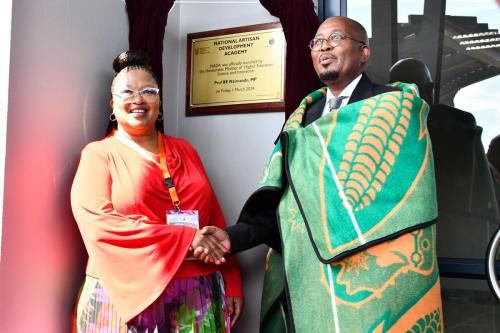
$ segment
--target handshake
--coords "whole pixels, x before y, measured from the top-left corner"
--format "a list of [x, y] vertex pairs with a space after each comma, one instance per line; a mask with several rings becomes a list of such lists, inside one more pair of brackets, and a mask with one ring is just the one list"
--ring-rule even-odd
[[224, 255], [230, 251], [230, 242], [228, 234], [224, 230], [214, 226], [207, 226], [199, 230], [197, 230], [192, 241], [190, 248], [190, 254], [197, 259], [206, 263], [214, 263], [218, 265], [226, 262]]

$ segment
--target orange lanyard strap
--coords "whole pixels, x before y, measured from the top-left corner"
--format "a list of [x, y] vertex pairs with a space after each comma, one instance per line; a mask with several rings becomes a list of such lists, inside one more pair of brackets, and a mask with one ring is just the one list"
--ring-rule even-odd
[[160, 154], [160, 168], [163, 174], [164, 182], [168, 189], [170, 194], [173, 205], [176, 210], [179, 210], [180, 201], [177, 194], [173, 180], [170, 175], [166, 161], [166, 156], [165, 149], [162, 137], [162, 135], [159, 131], [157, 134], [157, 141], [158, 147]]

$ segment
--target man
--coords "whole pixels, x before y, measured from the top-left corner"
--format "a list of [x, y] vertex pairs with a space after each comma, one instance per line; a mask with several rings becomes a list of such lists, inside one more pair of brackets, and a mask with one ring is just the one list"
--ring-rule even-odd
[[500, 183], [500, 135], [496, 135], [491, 141], [487, 152], [487, 158], [489, 162], [491, 171], [492, 171], [493, 177], [497, 183]]
[[493, 183], [495, 189], [498, 208], [500, 209], [500, 135], [496, 135], [491, 141], [487, 153], [487, 157], [492, 177]]
[[368, 42], [367, 34], [362, 25], [355, 21], [344, 17], [333, 17], [325, 21], [319, 28], [314, 39], [310, 43], [312, 61], [318, 77], [329, 87], [326, 98], [318, 101], [305, 115], [304, 126], [308, 125], [323, 115], [328, 113], [335, 97], [339, 107], [347, 104], [356, 102], [382, 93], [399, 89], [371, 82], [367, 76], [363, 74], [364, 68], [370, 56], [371, 51]]
[[[366, 31], [358, 22], [344, 17], [332, 17], [322, 23], [310, 44], [312, 61], [317, 74], [327, 86], [308, 95], [288, 120], [268, 164], [259, 188], [246, 203], [237, 224], [223, 231], [212, 228], [204, 229], [205, 234], [212, 234], [231, 248], [232, 254], [265, 242], [274, 249], [268, 257], [262, 308], [261, 331], [329, 332], [442, 331], [442, 317], [439, 282], [435, 252], [435, 231], [436, 205], [431, 150], [425, 126], [427, 105], [406, 86], [401, 85], [404, 90], [372, 83], [363, 72], [370, 55]], [[286, 304], [281, 303], [282, 290], [286, 297]], [[194, 253], [204, 259], [199, 250]]]
[[390, 75], [389, 82], [404, 82], [413, 83], [417, 85], [419, 92], [419, 96], [426, 101], [429, 105], [433, 105], [434, 95], [434, 84], [429, 70], [425, 64], [421, 60], [413, 58], [405, 58], [397, 61], [389, 70]]
[[481, 140], [482, 129], [477, 125], [473, 114], [445, 104], [433, 104], [434, 86], [430, 73], [425, 63], [417, 59], [408, 58], [397, 61], [390, 69], [390, 82], [400, 81], [413, 83], [417, 85], [420, 97], [425, 100], [431, 105], [427, 123], [432, 145], [437, 192], [438, 210], [439, 219], [438, 224], [438, 242], [448, 246], [441, 246], [446, 249], [446, 256], [457, 257], [463, 256], [463, 252], [451, 244], [460, 244], [468, 241], [469, 234], [467, 230], [475, 227], [477, 223], [486, 219], [495, 219], [498, 215], [498, 194], [495, 201], [495, 192]]

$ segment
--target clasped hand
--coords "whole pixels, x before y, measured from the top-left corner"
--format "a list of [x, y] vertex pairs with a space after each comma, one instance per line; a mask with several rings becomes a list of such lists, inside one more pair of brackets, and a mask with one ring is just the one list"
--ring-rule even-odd
[[211, 262], [218, 265], [226, 262], [224, 255], [230, 251], [230, 241], [226, 232], [218, 227], [212, 226], [207, 226], [199, 230], [197, 230], [191, 244], [192, 255], [197, 259], [207, 263]]

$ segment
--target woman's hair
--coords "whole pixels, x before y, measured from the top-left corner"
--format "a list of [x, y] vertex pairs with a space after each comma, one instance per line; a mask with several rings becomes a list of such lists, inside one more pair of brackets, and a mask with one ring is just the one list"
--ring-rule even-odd
[[138, 69], [143, 70], [149, 73], [153, 78], [159, 87], [159, 81], [152, 69], [149, 56], [144, 51], [140, 50], [132, 50], [120, 53], [113, 61], [113, 68], [116, 73], [111, 86], [111, 90], [113, 90], [115, 83], [116, 77], [124, 70], [126, 71]]
[[[159, 81], [157, 77], [153, 71], [148, 54], [141, 50], [133, 50], [120, 53], [113, 61], [113, 68], [116, 73], [113, 79], [111, 86], [111, 91], [113, 94], [116, 79], [121, 72], [124, 71], [135, 70], [139, 69], [144, 71], [148, 73], [152, 76], [156, 83], [159, 88], [160, 86]], [[106, 131], [106, 135], [109, 135], [113, 129], [116, 129], [117, 125], [116, 121], [109, 121], [108, 126]], [[156, 128], [163, 133], [163, 123], [157, 120], [156, 124]], [[160, 112], [162, 115], [162, 110], [160, 105]]]

